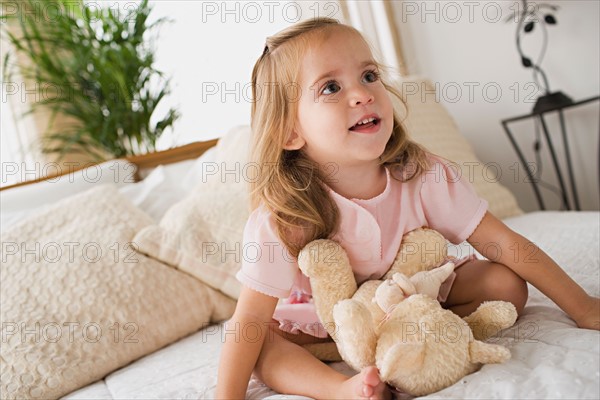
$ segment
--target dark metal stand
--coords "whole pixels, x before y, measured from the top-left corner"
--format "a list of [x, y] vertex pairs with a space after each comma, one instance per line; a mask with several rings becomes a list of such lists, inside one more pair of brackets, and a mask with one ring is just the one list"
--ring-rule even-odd
[[[521, 150], [508, 126], [509, 123], [536, 117], [539, 118], [557, 177], [560, 188], [562, 199], [568, 210], [572, 210], [563, 176], [553, 144], [544, 118], [544, 114], [556, 111], [558, 112], [567, 168], [569, 177], [571, 193], [573, 200], [575, 210], [581, 210], [577, 192], [575, 180], [573, 172], [567, 135], [563, 112], [566, 109], [599, 100], [600, 96], [591, 97], [580, 101], [557, 105], [556, 107], [544, 107], [541, 109], [534, 109], [533, 113], [503, 120], [501, 122], [506, 133], [532, 185], [533, 190], [541, 210], [546, 210], [537, 182]], [[599, 150], [599, 165], [598, 167], [600, 172], [600, 147]]]

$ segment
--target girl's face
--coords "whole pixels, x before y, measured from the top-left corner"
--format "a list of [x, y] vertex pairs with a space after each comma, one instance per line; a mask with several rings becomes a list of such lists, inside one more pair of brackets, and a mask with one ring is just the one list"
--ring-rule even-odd
[[320, 164], [336, 163], [339, 167], [371, 164], [376, 165], [391, 135], [393, 124], [393, 108], [387, 92], [381, 81], [371, 53], [366, 43], [356, 33], [334, 28], [325, 39], [309, 48], [301, 64], [300, 84], [301, 94], [298, 100], [298, 114], [296, 126], [285, 148], [291, 150], [303, 149], [310, 158]]

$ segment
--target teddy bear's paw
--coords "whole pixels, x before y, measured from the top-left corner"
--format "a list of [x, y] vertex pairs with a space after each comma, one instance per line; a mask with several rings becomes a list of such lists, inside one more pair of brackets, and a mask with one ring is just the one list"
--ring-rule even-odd
[[487, 364], [494, 363], [501, 363], [507, 361], [511, 356], [510, 351], [506, 347], [498, 345], [486, 343], [476, 340], [475, 340], [470, 343], [469, 348], [470, 362], [475, 363]]
[[351, 271], [351, 269], [347, 255], [344, 249], [335, 241], [324, 239], [309, 242], [300, 252], [298, 256], [298, 263], [301, 270], [304, 274], [310, 278], [316, 277], [333, 270], [338, 270], [342, 269]]
[[470, 327], [476, 340], [485, 340], [495, 335], [502, 330], [512, 326], [515, 322], [518, 316], [516, 309], [512, 303], [503, 301], [488, 301], [483, 303], [471, 314], [464, 319]]
[[336, 325], [335, 336], [339, 351], [346, 362], [353, 368], [360, 370], [369, 365], [374, 365], [375, 361], [375, 348], [377, 339], [371, 316], [367, 308], [359, 302], [354, 300], [349, 299], [341, 301], [333, 307], [333, 318]]

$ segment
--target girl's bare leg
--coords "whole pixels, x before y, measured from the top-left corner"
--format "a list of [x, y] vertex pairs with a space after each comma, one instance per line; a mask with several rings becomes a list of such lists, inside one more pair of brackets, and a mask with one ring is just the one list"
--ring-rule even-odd
[[458, 267], [455, 271], [457, 275], [447, 299], [443, 306], [462, 317], [471, 314], [483, 301], [498, 300], [508, 301], [513, 304], [520, 316], [527, 300], [528, 294], [526, 282], [504, 265], [484, 260], [475, 260]]
[[367, 367], [354, 377], [349, 377], [336, 371], [316, 358], [300, 345], [322, 341], [306, 334], [293, 335], [281, 331], [273, 325], [270, 335], [266, 338], [254, 372], [256, 376], [268, 386], [279, 393], [286, 394], [302, 395], [319, 399], [389, 399], [391, 395], [385, 384], [380, 380], [377, 369], [373, 367]]

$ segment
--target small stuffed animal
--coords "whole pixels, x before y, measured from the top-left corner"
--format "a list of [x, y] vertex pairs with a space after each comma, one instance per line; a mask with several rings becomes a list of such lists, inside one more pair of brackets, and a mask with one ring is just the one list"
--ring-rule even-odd
[[330, 240], [317, 240], [309, 243], [299, 254], [298, 262], [301, 269], [310, 279], [316, 311], [325, 328], [336, 343], [341, 357], [353, 368], [357, 370], [376, 364], [384, 381], [402, 391], [419, 396], [435, 392], [453, 384], [464, 376], [477, 370], [482, 363], [500, 363], [511, 356], [506, 348], [481, 341], [514, 324], [517, 316], [514, 306], [510, 303], [498, 301], [483, 303], [474, 313], [462, 319], [450, 311], [442, 308], [435, 298], [440, 284], [454, 269], [453, 263], [448, 263], [438, 270], [433, 270], [447, 258], [446, 240], [438, 233], [430, 229], [420, 228], [405, 235], [395, 262], [383, 278], [388, 281], [367, 281], [358, 288], [346, 253], [338, 243]]
[[377, 287], [373, 300], [387, 315], [391, 312], [394, 306], [408, 297], [415, 294], [426, 294], [431, 298], [436, 299], [442, 284], [454, 271], [455, 263], [449, 262], [440, 267], [426, 271], [421, 271], [408, 278], [404, 273], [395, 272], [391, 278], [384, 281]]

